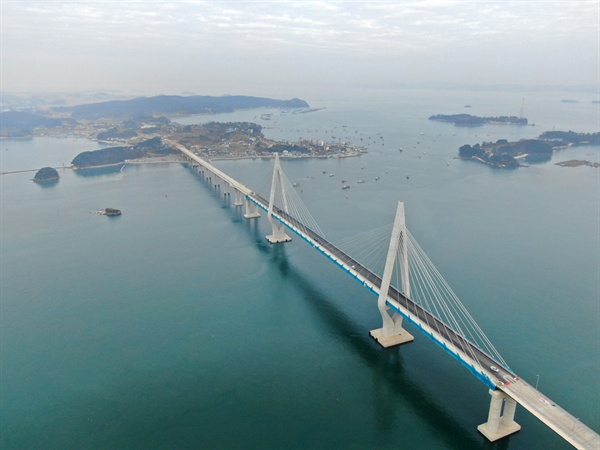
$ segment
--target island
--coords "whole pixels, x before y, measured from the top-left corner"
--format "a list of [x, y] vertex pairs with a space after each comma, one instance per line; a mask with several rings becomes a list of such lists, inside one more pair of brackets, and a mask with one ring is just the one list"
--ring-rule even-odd
[[49, 167], [43, 167], [36, 173], [33, 179], [34, 182], [39, 183], [55, 182], [59, 180], [59, 175], [56, 169]]
[[588, 160], [569, 160], [560, 162], [554, 164], [563, 167], [576, 167], [585, 166], [597, 168], [600, 167], [600, 163], [596, 162], [592, 162]]
[[510, 116], [486, 117], [480, 117], [468, 114], [457, 114], [449, 115], [437, 114], [429, 117], [430, 120], [452, 123], [457, 126], [481, 126], [486, 124], [503, 125], [519, 125], [521, 126], [528, 125], [528, 120], [522, 117]]
[[[571, 131], [549, 131], [542, 133], [537, 139], [525, 139], [514, 142], [509, 142], [505, 139], [501, 139], [496, 142], [485, 142], [473, 145], [464, 145], [459, 148], [459, 154], [461, 158], [473, 160], [487, 164], [497, 168], [516, 168], [521, 165], [519, 161], [525, 159], [530, 162], [538, 162], [549, 161], [556, 150], [582, 145], [600, 146], [600, 133], [578, 133]], [[569, 167], [574, 164], [564, 164]]]

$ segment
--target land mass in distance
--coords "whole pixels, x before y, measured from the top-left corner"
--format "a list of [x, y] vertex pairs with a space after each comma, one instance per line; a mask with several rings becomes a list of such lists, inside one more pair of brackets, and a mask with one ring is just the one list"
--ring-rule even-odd
[[118, 123], [145, 118], [155, 118], [161, 116], [183, 116], [197, 114], [212, 114], [230, 112], [241, 109], [270, 108], [283, 108], [303, 111], [309, 109], [309, 105], [306, 101], [295, 98], [290, 100], [280, 100], [260, 97], [240, 96], [223, 96], [219, 97], [203, 96], [155, 96], [86, 104], [64, 107], [55, 107], [45, 110], [36, 109], [16, 111], [7, 111], [0, 113], [0, 137], [10, 138], [31, 136], [35, 133], [43, 132], [48, 135], [59, 133], [87, 134], [80, 137], [95, 138], [101, 128], [112, 121]]
[[459, 114], [449, 115], [437, 114], [429, 117], [429, 120], [439, 121], [452, 123], [457, 126], [481, 126], [487, 124], [516, 125], [522, 125], [520, 126], [528, 125], [528, 120], [522, 117], [510, 116], [484, 117], [480, 117], [468, 114]]

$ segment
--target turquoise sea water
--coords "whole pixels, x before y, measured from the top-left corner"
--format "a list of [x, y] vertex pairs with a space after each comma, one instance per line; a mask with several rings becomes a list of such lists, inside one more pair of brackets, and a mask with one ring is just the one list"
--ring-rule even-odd
[[[475, 429], [488, 418], [488, 389], [417, 331], [415, 342], [397, 349], [380, 349], [367, 333], [381, 324], [374, 297], [299, 239], [273, 248], [263, 239], [268, 230], [265, 217], [248, 223], [218, 198], [183, 164], [149, 164], [81, 173], [64, 170], [57, 185], [45, 188], [30, 181], [34, 173], [1, 175], [1, 428], [0, 447], [8, 449], [153, 448], [301, 448], [562, 449], [570, 446], [520, 407], [515, 418], [524, 430], [496, 444], [489, 444]], [[254, 120], [266, 127], [265, 134], [280, 139], [303, 137], [352, 139], [370, 149], [360, 158], [283, 161], [283, 169], [328, 237], [334, 241], [392, 222], [398, 199], [405, 202], [409, 229], [514, 371], [592, 428], [600, 430], [599, 386], [600, 172], [590, 167], [561, 168], [552, 163], [568, 159], [598, 160], [598, 148], [582, 147], [554, 155], [553, 161], [506, 172], [454, 159], [461, 144], [536, 136], [551, 128], [598, 132], [599, 108], [583, 95], [578, 104], [559, 103], [575, 94], [525, 94], [525, 115], [537, 126], [460, 128], [426, 120], [430, 114], [466, 112], [479, 115], [517, 115], [524, 94], [419, 91], [370, 93], [367, 97], [328, 102], [323, 110], [305, 114], [265, 110], [181, 119], [187, 123], [214, 120]], [[99, 146], [82, 140], [38, 138], [28, 141], [0, 141], [2, 172], [67, 163], [78, 153]], [[215, 161], [216, 166], [258, 191], [268, 185], [272, 161]], [[123, 209], [123, 215], [113, 219], [93, 213], [108, 206]], [[352, 182], [350, 190], [340, 190], [341, 178]]]

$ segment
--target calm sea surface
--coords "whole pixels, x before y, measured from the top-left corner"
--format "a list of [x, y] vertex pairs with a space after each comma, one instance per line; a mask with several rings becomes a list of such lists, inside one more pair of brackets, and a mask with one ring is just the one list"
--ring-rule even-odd
[[[415, 342], [397, 349], [381, 349], [367, 334], [381, 325], [375, 297], [299, 239], [273, 248], [263, 238], [269, 231], [265, 218], [249, 222], [225, 204], [183, 164], [147, 164], [81, 172], [60, 169], [61, 181], [48, 188], [30, 182], [34, 172], [1, 175], [0, 447], [4, 449], [254, 448], [561, 449], [571, 447], [521, 407], [516, 414], [523, 431], [492, 445], [475, 430], [487, 417], [490, 397], [486, 387], [415, 329]], [[312, 106], [326, 108], [302, 115], [274, 109], [180, 119], [183, 123], [248, 120], [262, 124], [268, 137], [280, 139], [313, 138], [350, 140], [370, 150], [359, 158], [283, 161], [283, 169], [327, 236], [333, 241], [392, 223], [398, 199], [404, 201], [411, 232], [514, 371], [592, 428], [600, 431], [600, 313], [600, 170], [588, 167], [562, 168], [553, 163], [569, 159], [599, 160], [598, 148], [580, 147], [555, 154], [552, 161], [507, 172], [455, 159], [459, 145], [534, 137], [549, 129], [599, 132], [600, 110], [589, 94], [414, 91], [370, 91]], [[101, 147], [85, 140], [37, 138], [0, 142], [1, 172], [67, 164], [79, 153]], [[522, 107], [532, 126], [460, 128], [426, 119], [433, 114], [517, 115]], [[219, 168], [258, 191], [268, 188], [272, 160], [215, 161]], [[94, 213], [104, 207], [119, 207], [124, 215], [112, 219]], [[352, 184], [350, 190], [340, 190], [341, 178]], [[560, 103], [562, 98], [576, 98], [580, 103]]]

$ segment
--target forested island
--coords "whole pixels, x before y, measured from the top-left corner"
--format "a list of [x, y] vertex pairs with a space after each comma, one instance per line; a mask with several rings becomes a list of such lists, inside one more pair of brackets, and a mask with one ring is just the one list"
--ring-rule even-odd
[[54, 182], [59, 180], [59, 175], [57, 170], [51, 167], [43, 167], [34, 175], [33, 181], [37, 183]]
[[452, 123], [457, 126], [481, 126], [487, 124], [518, 125], [528, 125], [528, 120], [525, 118], [513, 116], [484, 117], [480, 117], [468, 114], [459, 114], [449, 115], [437, 114], [429, 117], [430, 120]]
[[600, 146], [600, 133], [578, 133], [571, 131], [549, 131], [542, 133], [537, 139], [525, 139], [514, 142], [509, 142], [505, 139], [501, 139], [496, 142], [485, 142], [473, 145], [464, 145], [459, 148], [459, 154], [461, 158], [475, 160], [499, 168], [516, 168], [520, 166], [519, 161], [525, 159], [530, 162], [538, 162], [549, 161], [555, 150], [581, 145], [587, 145]]

